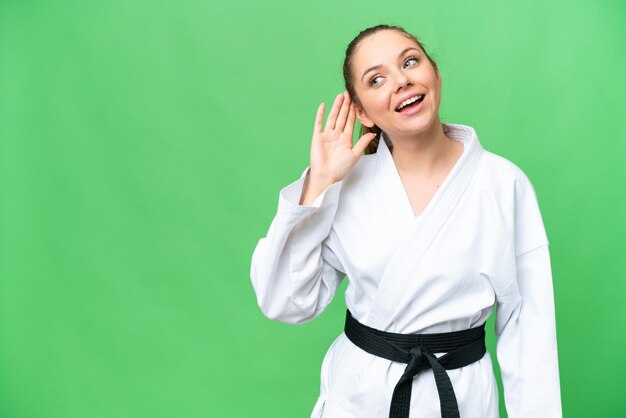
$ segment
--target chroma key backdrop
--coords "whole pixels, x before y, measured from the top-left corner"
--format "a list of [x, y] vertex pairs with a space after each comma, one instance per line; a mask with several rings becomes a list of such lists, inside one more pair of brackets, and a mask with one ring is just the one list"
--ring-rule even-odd
[[[262, 316], [250, 282], [250, 258], [257, 241], [266, 234], [277, 207], [279, 190], [299, 177], [308, 164], [315, 109], [343, 90], [341, 66], [345, 46], [362, 28], [382, 23], [401, 25], [420, 38], [439, 65], [443, 80], [441, 120], [474, 126], [484, 148], [511, 160], [526, 172], [535, 186], [550, 244], [554, 282], [563, 412], [566, 417], [618, 417], [626, 408], [621, 382], [626, 374], [625, 223], [626, 88], [626, 4], [620, 0], [582, 1], [395, 1], [225, 2], [201, 0], [5, 1], [0, 1], [0, 418], [105, 418], [308, 417], [319, 393], [320, 365], [325, 352], [343, 328], [345, 280], [330, 307], [317, 320], [298, 326], [275, 323]], [[494, 317], [487, 323], [489, 352], [495, 361]]]

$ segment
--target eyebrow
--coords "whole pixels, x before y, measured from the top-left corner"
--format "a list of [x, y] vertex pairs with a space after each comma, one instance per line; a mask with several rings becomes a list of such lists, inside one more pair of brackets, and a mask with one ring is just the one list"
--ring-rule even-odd
[[[381, 65], [377, 65], [367, 69], [363, 74], [361, 80], [362, 82], [363, 80], [363, 79], [368, 72], [376, 70], [381, 68], [383, 66]], [[409, 51], [411, 50], [415, 50], [419, 52], [419, 49], [418, 49], [414, 47], [410, 47], [405, 49], [397, 56], [399, 57], [403, 56], [405, 54]]]

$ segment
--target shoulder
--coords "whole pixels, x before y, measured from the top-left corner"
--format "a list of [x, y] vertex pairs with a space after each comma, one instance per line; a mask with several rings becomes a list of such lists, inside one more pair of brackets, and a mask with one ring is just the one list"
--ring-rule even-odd
[[487, 174], [496, 175], [499, 177], [503, 177], [504, 180], [511, 181], [517, 179], [528, 179], [526, 174], [517, 164], [506, 158], [498, 154], [485, 150], [483, 158], [483, 164], [481, 164], [482, 170]]
[[502, 156], [489, 151], [484, 151], [483, 158], [479, 167], [476, 185], [478, 192], [492, 202], [497, 202], [497, 206], [507, 213], [513, 214], [516, 218], [522, 213], [530, 211], [538, 211], [538, 197], [535, 188], [528, 175], [517, 164]]
[[502, 219], [507, 226], [503, 228], [504, 234], [514, 236], [515, 256], [520, 255], [535, 248], [548, 244], [547, 234], [543, 222], [537, 195], [534, 187], [528, 176], [519, 166], [503, 156], [485, 150], [479, 168], [476, 185], [483, 206], [482, 212], [490, 214], [491, 226], [495, 225], [493, 219]]
[[531, 180], [525, 172], [517, 164], [506, 158], [490, 151], [484, 150], [483, 157], [479, 170], [481, 182], [487, 186], [499, 189], [503, 188], [518, 192], [521, 190], [534, 190]]
[[490, 194], [512, 213], [516, 230], [516, 244], [517, 254], [521, 254], [531, 249], [548, 243], [547, 237], [542, 218], [537, 194], [534, 186], [527, 174], [517, 165], [511, 161], [501, 156], [485, 150], [484, 157], [483, 175], [481, 182], [489, 185]]

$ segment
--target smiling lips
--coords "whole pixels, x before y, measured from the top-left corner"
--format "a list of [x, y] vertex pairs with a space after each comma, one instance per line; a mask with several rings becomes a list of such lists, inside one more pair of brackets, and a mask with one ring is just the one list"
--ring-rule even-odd
[[409, 108], [415, 108], [422, 102], [424, 98], [423, 94], [419, 95], [417, 95], [407, 99], [400, 103], [400, 104], [395, 110], [396, 112], [400, 112], [408, 107]]

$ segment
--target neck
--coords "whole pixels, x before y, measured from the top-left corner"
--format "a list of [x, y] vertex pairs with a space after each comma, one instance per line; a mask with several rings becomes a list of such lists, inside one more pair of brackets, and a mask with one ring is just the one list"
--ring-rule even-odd
[[444, 135], [442, 123], [438, 119], [426, 130], [417, 134], [402, 136], [400, 135], [388, 136], [393, 145], [392, 153], [392, 157], [399, 172], [410, 175], [421, 176], [428, 176], [432, 174], [442, 166], [446, 164], [459, 148], [455, 146], [454, 141]]

